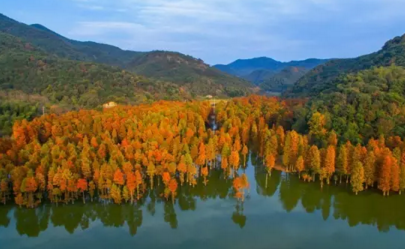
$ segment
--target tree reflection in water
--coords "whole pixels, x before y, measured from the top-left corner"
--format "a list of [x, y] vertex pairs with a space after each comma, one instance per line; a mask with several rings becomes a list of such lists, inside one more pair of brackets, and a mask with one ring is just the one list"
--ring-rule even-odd
[[243, 228], [245, 226], [247, 217], [243, 214], [244, 206], [243, 208], [243, 203], [237, 202], [236, 206], [235, 207], [235, 212], [233, 212], [232, 216], [232, 220], [235, 224], [239, 225], [240, 228]]
[[[102, 202], [89, 202], [85, 204], [77, 203], [73, 205], [61, 205], [57, 206], [46, 203], [35, 209], [20, 208], [10, 205], [0, 206], [0, 226], [9, 227], [15, 220], [15, 228], [20, 235], [26, 235], [30, 237], [37, 237], [42, 232], [53, 226], [63, 226], [67, 232], [72, 234], [79, 229], [85, 230], [90, 227], [92, 223], [100, 222], [107, 227], [122, 227], [127, 226], [130, 234], [135, 235], [142, 224], [144, 212], [154, 216], [158, 207], [163, 209], [163, 219], [173, 230], [182, 225], [178, 218], [178, 212], [199, 212], [197, 203], [207, 200], [222, 202], [234, 202], [235, 210], [229, 210], [229, 214], [233, 222], [242, 229], [246, 226], [247, 217], [246, 212], [248, 202], [258, 199], [276, 198], [286, 212], [291, 212], [299, 207], [309, 213], [319, 212], [325, 220], [329, 219], [346, 220], [349, 226], [364, 224], [377, 227], [379, 231], [386, 232], [393, 226], [397, 229], [405, 230], [405, 205], [404, 196], [396, 195], [385, 198], [378, 192], [368, 191], [355, 196], [345, 183], [339, 186], [327, 185], [321, 190], [319, 182], [311, 183], [304, 183], [295, 175], [274, 171], [272, 175], [268, 180], [267, 189], [265, 185], [265, 170], [260, 163], [252, 153], [249, 165], [246, 170], [251, 186], [251, 198], [246, 199], [245, 203], [238, 202], [232, 196], [232, 179], [225, 179], [222, 170], [210, 170], [207, 187], [201, 181], [193, 188], [186, 185], [179, 187], [175, 205], [170, 201], [164, 201], [161, 196], [163, 186], [158, 186], [145, 195], [139, 202], [133, 205], [128, 204], [118, 205]], [[262, 207], [264, 212], [267, 207]]]

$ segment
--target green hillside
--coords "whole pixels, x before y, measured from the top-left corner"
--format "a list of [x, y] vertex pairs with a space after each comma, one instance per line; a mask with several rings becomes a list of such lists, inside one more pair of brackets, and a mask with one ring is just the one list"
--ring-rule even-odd
[[251, 82], [256, 85], [260, 85], [263, 81], [270, 78], [274, 75], [277, 74], [277, 71], [269, 69], [260, 69], [256, 70], [247, 75], [241, 77]]
[[117, 66], [123, 66], [135, 56], [138, 54], [137, 52], [125, 51], [113, 46], [91, 42], [80, 42], [68, 39], [54, 32], [39, 24], [27, 25], [16, 21], [1, 14], [0, 15], [0, 31], [4, 32], [23, 39], [31, 43], [37, 47], [50, 54], [56, 55], [59, 57], [73, 60], [97, 62]]
[[47, 110], [51, 108], [57, 112], [81, 108], [92, 108], [99, 107], [103, 104], [110, 101], [125, 104], [132, 104], [148, 102], [160, 99], [168, 99], [177, 100], [191, 98], [187, 91], [172, 83], [149, 79], [118, 68], [102, 64], [64, 59], [51, 55], [16, 37], [0, 32], [0, 99], [2, 103], [0, 107], [0, 130], [2, 130], [2, 126], [9, 126], [11, 122], [1, 118], [1, 116], [9, 116], [10, 112], [16, 113], [16, 116], [23, 117], [27, 115], [33, 115], [32, 110], [28, 112], [19, 110], [25, 110], [24, 104], [47, 106]]
[[39, 24], [27, 25], [16, 21], [0, 14], [0, 31], [4, 32], [23, 39], [47, 53], [61, 58], [81, 61], [102, 63], [107, 65], [114, 66], [151, 78], [158, 80], [170, 81], [172, 83], [186, 88], [195, 95], [204, 95], [209, 94], [223, 96], [240, 96], [251, 92], [252, 84], [247, 81], [238, 78], [227, 74], [209, 66], [202, 61], [179, 53], [162, 51], [142, 52], [126, 51], [116, 47], [109, 45], [92, 42], [85, 42], [75, 41], [62, 36], [47, 28]]
[[[334, 87], [311, 98], [307, 105], [309, 114], [307, 117], [311, 117], [311, 113], [318, 111], [324, 114], [327, 121], [327, 125], [330, 130], [334, 130], [337, 134], [342, 135], [342, 141], [348, 140], [355, 144], [359, 142], [364, 142], [373, 137], [397, 135], [401, 137], [405, 137], [405, 68], [393, 65], [388, 67], [382, 67], [365, 70], [353, 74], [349, 74], [334, 81], [333, 82]], [[298, 121], [296, 125], [302, 124], [302, 121]], [[296, 129], [301, 129], [297, 125]]]
[[74, 107], [95, 107], [108, 101], [113, 101], [125, 103], [130, 103], [143, 102], [145, 98], [156, 99], [168, 98], [175, 99], [179, 98], [179, 90], [177, 86], [166, 82], [153, 80], [128, 72], [117, 67], [113, 67], [101, 64], [63, 59], [50, 55], [15, 37], [0, 32], [0, 90], [19, 90], [28, 94], [40, 94], [46, 97], [53, 103], [65, 104]]
[[187, 88], [190, 92], [201, 95], [212, 94], [234, 96], [240, 96], [249, 93], [252, 86], [249, 82], [229, 75], [209, 66], [201, 60], [189, 56], [174, 52], [160, 51], [153, 51], [139, 56], [127, 65], [128, 70], [153, 78], [173, 82], [179, 85]]
[[292, 85], [299, 79], [303, 76], [308, 72], [308, 69], [301, 67], [288, 67], [278, 72], [263, 79], [259, 86], [263, 91], [278, 92], [282, 92]]
[[339, 76], [343, 76], [349, 73], [354, 73], [365, 69], [369, 69], [376, 66], [388, 66], [394, 64], [400, 66], [405, 66], [405, 35], [394, 38], [386, 43], [380, 51], [367, 55], [352, 59], [342, 59], [329, 61], [324, 64], [317, 67], [312, 70], [298, 81], [294, 86], [285, 93], [285, 96], [315, 96], [324, 91], [331, 92], [335, 90], [335, 81]]

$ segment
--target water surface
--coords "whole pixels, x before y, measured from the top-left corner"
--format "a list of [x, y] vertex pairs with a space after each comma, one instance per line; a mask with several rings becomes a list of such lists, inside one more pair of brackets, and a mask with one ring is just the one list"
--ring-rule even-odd
[[134, 205], [119, 205], [97, 202], [83, 204], [79, 202], [72, 205], [52, 205], [47, 203], [35, 209], [17, 208], [13, 205], [0, 206], [0, 248], [166, 248], [234, 248], [394, 248], [405, 248], [405, 196], [394, 195], [389, 197], [384, 197], [377, 191], [369, 190], [356, 196], [351, 193], [349, 186], [325, 186], [321, 191], [319, 183], [303, 183], [296, 176], [274, 171], [266, 187], [264, 170], [253, 157], [245, 170], [251, 185], [249, 193], [243, 204], [236, 201], [232, 196], [232, 180], [224, 180], [221, 171], [211, 171], [208, 186], [199, 183], [196, 188], [181, 187], [175, 204], [163, 201], [158, 194], [159, 188], [151, 192], [140, 202]]

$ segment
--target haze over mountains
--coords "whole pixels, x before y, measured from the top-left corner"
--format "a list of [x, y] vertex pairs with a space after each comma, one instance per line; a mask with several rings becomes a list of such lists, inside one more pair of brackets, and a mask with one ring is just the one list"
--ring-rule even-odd
[[324, 59], [308, 59], [300, 61], [281, 62], [267, 57], [257, 57], [259, 58], [245, 59], [239, 59], [227, 65], [215, 65], [216, 68], [223, 71], [247, 80], [260, 87], [263, 91], [281, 92], [296, 82], [301, 77], [307, 73], [311, 69], [327, 61]]
[[290, 67], [301, 67], [305, 68], [310, 69], [318, 65], [323, 63], [328, 60], [314, 59], [310, 59], [299, 61], [282, 62], [266, 57], [257, 57], [259, 58], [245, 59], [239, 59], [229, 64], [225, 65], [219, 64], [213, 66], [230, 74], [235, 75], [240, 77], [248, 75], [257, 70], [279, 71], [285, 68]]

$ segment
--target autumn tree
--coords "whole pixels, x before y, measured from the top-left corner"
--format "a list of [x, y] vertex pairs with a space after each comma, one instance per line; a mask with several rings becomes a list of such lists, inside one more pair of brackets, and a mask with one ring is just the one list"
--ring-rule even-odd
[[115, 184], [119, 186], [123, 186], [125, 181], [124, 178], [124, 176], [121, 170], [120, 169], [116, 169], [115, 173], [114, 174], [114, 178], [113, 180]]
[[316, 174], [319, 174], [321, 169], [321, 159], [319, 150], [317, 146], [316, 145], [312, 145], [314, 146], [311, 146], [309, 154], [310, 160], [310, 168], [312, 172], [312, 177], [314, 182]]
[[363, 184], [365, 180], [364, 174], [364, 170], [363, 166], [361, 162], [357, 162], [353, 169], [351, 180], [351, 184], [353, 192], [354, 192], [357, 196], [358, 192], [363, 191]]
[[339, 176], [339, 183], [343, 182], [342, 181], [342, 176], [346, 176], [347, 177], [349, 173], [348, 171], [349, 165], [349, 156], [347, 151], [347, 147], [345, 145], [341, 145], [339, 148], [338, 158], [337, 159], [336, 170]]
[[400, 172], [400, 181], [399, 194], [401, 194], [405, 189], [405, 164], [401, 163]]
[[83, 199], [83, 203], [85, 203], [85, 190], [86, 192], [88, 188], [88, 184], [86, 179], [79, 179], [77, 183], [77, 188], [82, 194]]
[[117, 185], [113, 184], [111, 190], [111, 197], [114, 201], [114, 203], [119, 204], [121, 204], [122, 200], [121, 190]]
[[305, 168], [304, 164], [304, 160], [302, 156], [299, 156], [296, 162], [296, 163], [295, 167], [297, 172], [298, 172], [299, 178], [301, 178], [301, 173]]
[[365, 187], [367, 190], [368, 186], [373, 187], [376, 180], [376, 160], [375, 155], [373, 151], [369, 151], [365, 159], [364, 169], [365, 181]]
[[396, 158], [394, 157], [392, 158], [391, 173], [391, 185], [390, 187], [392, 191], [398, 192], [400, 189], [400, 169]]
[[335, 171], [335, 147], [331, 145], [329, 145], [326, 152], [325, 161], [325, 165], [324, 167], [326, 172], [326, 176], [327, 184], [331, 183], [330, 182], [330, 178]]
[[379, 177], [378, 188], [383, 191], [383, 195], [385, 196], [390, 194], [389, 193], [391, 185], [391, 175], [392, 159], [390, 155], [385, 155], [384, 160], [383, 158], [383, 163], [380, 170]]

